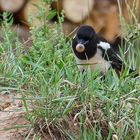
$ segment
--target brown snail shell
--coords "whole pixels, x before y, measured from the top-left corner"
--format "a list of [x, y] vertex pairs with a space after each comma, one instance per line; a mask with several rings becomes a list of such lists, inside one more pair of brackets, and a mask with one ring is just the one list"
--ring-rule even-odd
[[76, 49], [76, 51], [80, 53], [84, 52], [85, 48], [86, 47], [82, 44], [77, 44]]

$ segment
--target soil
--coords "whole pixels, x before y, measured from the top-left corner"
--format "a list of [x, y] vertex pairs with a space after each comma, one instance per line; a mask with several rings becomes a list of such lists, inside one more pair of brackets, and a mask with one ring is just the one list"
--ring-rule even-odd
[[[0, 140], [21, 140], [25, 139], [25, 137], [28, 131], [28, 127], [27, 126], [29, 123], [25, 120], [24, 115], [25, 117], [25, 112], [21, 102], [20, 100], [13, 99], [18, 96], [15, 94], [8, 93], [4, 94], [0, 93]], [[25, 126], [26, 124], [26, 127], [22, 127]]]

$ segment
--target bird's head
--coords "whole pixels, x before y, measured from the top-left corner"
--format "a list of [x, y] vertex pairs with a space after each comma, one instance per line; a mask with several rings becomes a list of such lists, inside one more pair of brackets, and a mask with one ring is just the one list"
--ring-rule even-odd
[[85, 25], [84, 26], [80, 26], [79, 30], [78, 30], [76, 35], [74, 37], [72, 41], [72, 48], [76, 56], [81, 59], [86, 59], [87, 56], [89, 58], [96, 53], [96, 45], [94, 45], [96, 38], [96, 34], [94, 30], [91, 26]]

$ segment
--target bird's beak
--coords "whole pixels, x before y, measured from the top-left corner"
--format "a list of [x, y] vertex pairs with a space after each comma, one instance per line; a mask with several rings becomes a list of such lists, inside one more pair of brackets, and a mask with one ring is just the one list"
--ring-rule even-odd
[[84, 52], [85, 51], [85, 47], [83, 43], [85, 42], [83, 40], [79, 40], [77, 45], [76, 46], [76, 51], [80, 53]]

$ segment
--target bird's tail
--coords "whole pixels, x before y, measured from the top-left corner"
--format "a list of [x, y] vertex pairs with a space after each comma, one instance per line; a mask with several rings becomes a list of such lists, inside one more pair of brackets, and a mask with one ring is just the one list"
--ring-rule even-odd
[[138, 70], [129, 69], [129, 74], [130, 74], [134, 77], [138, 77], [139, 76], [139, 72], [136, 71]]
[[[138, 73], [138, 71], [131, 68], [129, 68], [128, 72], [129, 70], [129, 75], [135, 78], [136, 77], [140, 76], [140, 68]], [[120, 67], [118, 69], [117, 74], [120, 78], [123, 72], [124, 72], [126, 68], [125, 64], [120, 64]]]

